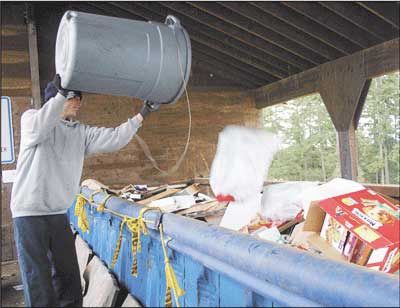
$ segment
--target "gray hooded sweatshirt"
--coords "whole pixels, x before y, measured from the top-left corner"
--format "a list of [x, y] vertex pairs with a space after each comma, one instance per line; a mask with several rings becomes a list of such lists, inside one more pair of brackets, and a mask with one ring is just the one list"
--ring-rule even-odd
[[58, 93], [54, 98], [50, 99], [41, 109], [37, 110], [32, 109], [25, 112], [21, 118], [21, 135], [20, 150], [17, 165], [16, 179], [13, 186], [11, 201], [12, 217], [64, 214], [71, 205], [78, 191], [83, 168], [84, 157], [89, 154], [110, 152], [119, 150], [128, 144], [141, 125], [136, 117], [131, 118], [126, 122], [115, 128], [104, 128], [92, 127], [75, 122], [61, 120], [65, 98]]

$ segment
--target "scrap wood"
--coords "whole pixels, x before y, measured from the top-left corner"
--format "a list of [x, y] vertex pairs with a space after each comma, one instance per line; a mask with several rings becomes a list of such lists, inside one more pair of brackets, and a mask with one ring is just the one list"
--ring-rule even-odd
[[198, 184], [193, 184], [189, 186], [184, 189], [178, 193], [176, 194], [179, 195], [193, 195], [199, 192]]
[[167, 188], [166, 190], [160, 193], [154, 195], [150, 197], [136, 202], [137, 204], [146, 205], [150, 204], [153, 201], [168, 197], [173, 195], [180, 191], [179, 189], [175, 189]]
[[225, 207], [214, 210], [202, 211], [191, 213], [186, 215], [187, 217], [196, 218], [204, 218], [210, 216], [221, 216], [221, 219], [226, 209]]
[[215, 200], [214, 200], [203, 203], [197, 204], [192, 207], [188, 209], [183, 210], [178, 213], [181, 215], [185, 215], [196, 212], [201, 211], [205, 211], [212, 208], [217, 205], [219, 204], [219, 202]]
[[162, 186], [152, 187], [148, 187], [148, 192], [146, 192], [144, 198], [148, 198], [155, 195], [160, 193], [166, 191], [168, 187], [167, 185], [160, 185]]
[[149, 204], [146, 206], [152, 207], [156, 207], [160, 209], [164, 212], [168, 212], [172, 213], [180, 210], [189, 208], [195, 204], [196, 204], [196, 202], [194, 196], [190, 195], [176, 195], [174, 196], [173, 196], [157, 200], [154, 200]]
[[168, 184], [168, 186], [167, 184], [168, 188], [178, 189], [182, 189], [187, 187], [189, 185], [185, 184]]
[[226, 203], [221, 203], [215, 200], [204, 203], [198, 204], [197, 204], [186, 210], [181, 211], [177, 213], [177, 214], [190, 217], [193, 218], [197, 218], [211, 216], [223, 215], [223, 214], [226, 209]]
[[188, 186], [192, 184], [194, 184], [194, 180], [192, 179], [188, 179], [190, 180], [182, 180], [174, 181], [169, 183], [170, 186], [175, 185], [184, 185]]
[[[163, 186], [147, 187], [147, 191], [140, 191], [145, 197], [146, 198], [150, 196], [161, 192], [166, 190], [168, 186], [166, 185], [161, 185]], [[120, 195], [124, 194], [122, 193], [131, 192], [138, 192], [137, 188], [135, 186], [137, 185], [130, 184], [118, 191], [119, 196]]]
[[304, 221], [304, 218], [299, 219], [301, 220], [295, 219], [290, 220], [283, 224], [279, 226], [278, 225], [278, 229], [281, 233], [285, 231], [291, 227], [295, 225]]

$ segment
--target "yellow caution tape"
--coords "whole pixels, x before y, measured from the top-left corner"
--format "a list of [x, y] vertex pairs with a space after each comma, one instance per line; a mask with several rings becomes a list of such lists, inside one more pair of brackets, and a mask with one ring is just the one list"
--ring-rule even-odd
[[166, 281], [165, 305], [167, 307], [172, 307], [171, 288], [174, 295], [176, 306], [179, 307], [179, 298], [185, 294], [185, 291], [180, 287], [175, 274], [167, 253], [166, 246], [164, 240], [163, 227], [161, 223], [159, 229], [160, 233], [160, 237], [164, 256], [165, 269]]
[[94, 199], [93, 199], [96, 194], [101, 193], [101, 192], [106, 193], [106, 192], [101, 189], [97, 189], [99, 190], [96, 190], [89, 196], [88, 201], [91, 203], [95, 202], [94, 201]]
[[[111, 268], [113, 269], [118, 259], [121, 247], [123, 230], [125, 225], [131, 233], [131, 249], [133, 260], [131, 270], [131, 274], [136, 278], [138, 274], [137, 261], [137, 252], [141, 252], [141, 234], [147, 235], [148, 233], [147, 227], [143, 216], [146, 211], [151, 210], [158, 210], [155, 208], [144, 207], [140, 210], [138, 218], [129, 217], [118, 213], [112, 213], [122, 218], [119, 235], [111, 263]], [[180, 307], [178, 299], [186, 293], [179, 285], [175, 273], [168, 257], [166, 245], [164, 241], [164, 233], [162, 223], [159, 227], [160, 236], [164, 257], [166, 282], [165, 305], [167, 307], [172, 307], [172, 294], [174, 295], [176, 306]], [[78, 226], [84, 233], [90, 229], [85, 210], [86, 201], [93, 202], [93, 196], [100, 191], [95, 191], [87, 200], [82, 194], [78, 194], [74, 212], [78, 219]], [[107, 195], [103, 201], [97, 206], [97, 211], [102, 212], [105, 210], [105, 204], [112, 195]]]
[[85, 209], [86, 199], [83, 195], [79, 194], [77, 197], [74, 213], [78, 218], [78, 227], [84, 232], [90, 231], [89, 230], [89, 224], [86, 213]]
[[124, 216], [121, 222], [120, 227], [120, 231], [113, 257], [111, 263], [111, 268], [114, 268], [115, 264], [118, 259], [121, 246], [123, 229], [125, 224], [131, 233], [131, 248], [133, 260], [131, 270], [131, 274], [136, 278], [138, 274], [137, 263], [137, 252], [141, 252], [141, 234], [147, 235], [148, 233], [146, 225], [142, 215], [148, 210], [152, 210], [151, 208], [143, 207], [139, 213], [139, 217], [135, 218]]
[[98, 203], [97, 210], [99, 212], [104, 212], [106, 202], [113, 196], [111, 195], [107, 195], [104, 199], [99, 205]]

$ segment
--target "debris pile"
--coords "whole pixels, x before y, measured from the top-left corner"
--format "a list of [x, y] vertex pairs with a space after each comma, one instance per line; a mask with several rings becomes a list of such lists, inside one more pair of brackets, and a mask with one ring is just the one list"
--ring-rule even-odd
[[[263, 202], [246, 224], [236, 230], [236, 231], [265, 240], [287, 245], [338, 261], [353, 263], [384, 272], [395, 273], [399, 271], [399, 206], [395, 199], [386, 198], [356, 182], [342, 179], [336, 179], [321, 185], [311, 182], [293, 182], [273, 184], [265, 184], [260, 195]], [[85, 180], [82, 185], [94, 190], [101, 189], [133, 203], [158, 208], [165, 212], [200, 220], [220, 226], [232, 203], [228, 201], [218, 201], [210, 191], [210, 186], [205, 178], [160, 185], [129, 185], [119, 190], [114, 190], [94, 180]], [[236, 210], [239, 216], [242, 209], [246, 210], [242, 204]], [[234, 219], [230, 222], [236, 227]]]

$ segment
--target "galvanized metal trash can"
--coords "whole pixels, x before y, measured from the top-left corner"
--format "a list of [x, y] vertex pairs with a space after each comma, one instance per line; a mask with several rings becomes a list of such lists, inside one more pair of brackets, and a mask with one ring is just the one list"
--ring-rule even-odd
[[[120, 256], [113, 270], [120, 283], [145, 306], [164, 306], [165, 281], [164, 268], [164, 259], [157, 230], [161, 220], [163, 225], [171, 262], [179, 283], [186, 293], [180, 299], [180, 306], [270, 307], [275, 306], [308, 307], [319, 306], [342, 307], [372, 307], [389, 306], [398, 307], [400, 299], [399, 290], [399, 281], [395, 276], [373, 271], [351, 264], [341, 263], [326, 259], [289, 247], [261, 240], [199, 221], [172, 214], [162, 214], [150, 211], [144, 214], [150, 234], [141, 238], [142, 247], [141, 252], [137, 254], [138, 276], [134, 278], [130, 272], [132, 260], [130, 233], [124, 228]], [[98, 192], [93, 198], [94, 202], [86, 205], [86, 211], [89, 224], [89, 233], [84, 233], [78, 227], [73, 204], [68, 213], [71, 223], [93, 250], [106, 264], [110, 266], [119, 232], [121, 218], [107, 211], [99, 213], [96, 208], [107, 196]], [[105, 206], [112, 211], [137, 218], [141, 207], [130, 202], [116, 197], [110, 197]], [[82, 187], [82, 194], [88, 198], [94, 191]]]
[[191, 66], [191, 46], [189, 36], [175, 16], [167, 16], [165, 24], [154, 22], [145, 22], [72, 11], [67, 11], [62, 18], [58, 30], [56, 44], [56, 72], [61, 75], [62, 87], [87, 92], [134, 97], [157, 103], [173, 103], [179, 99], [189, 78]]

